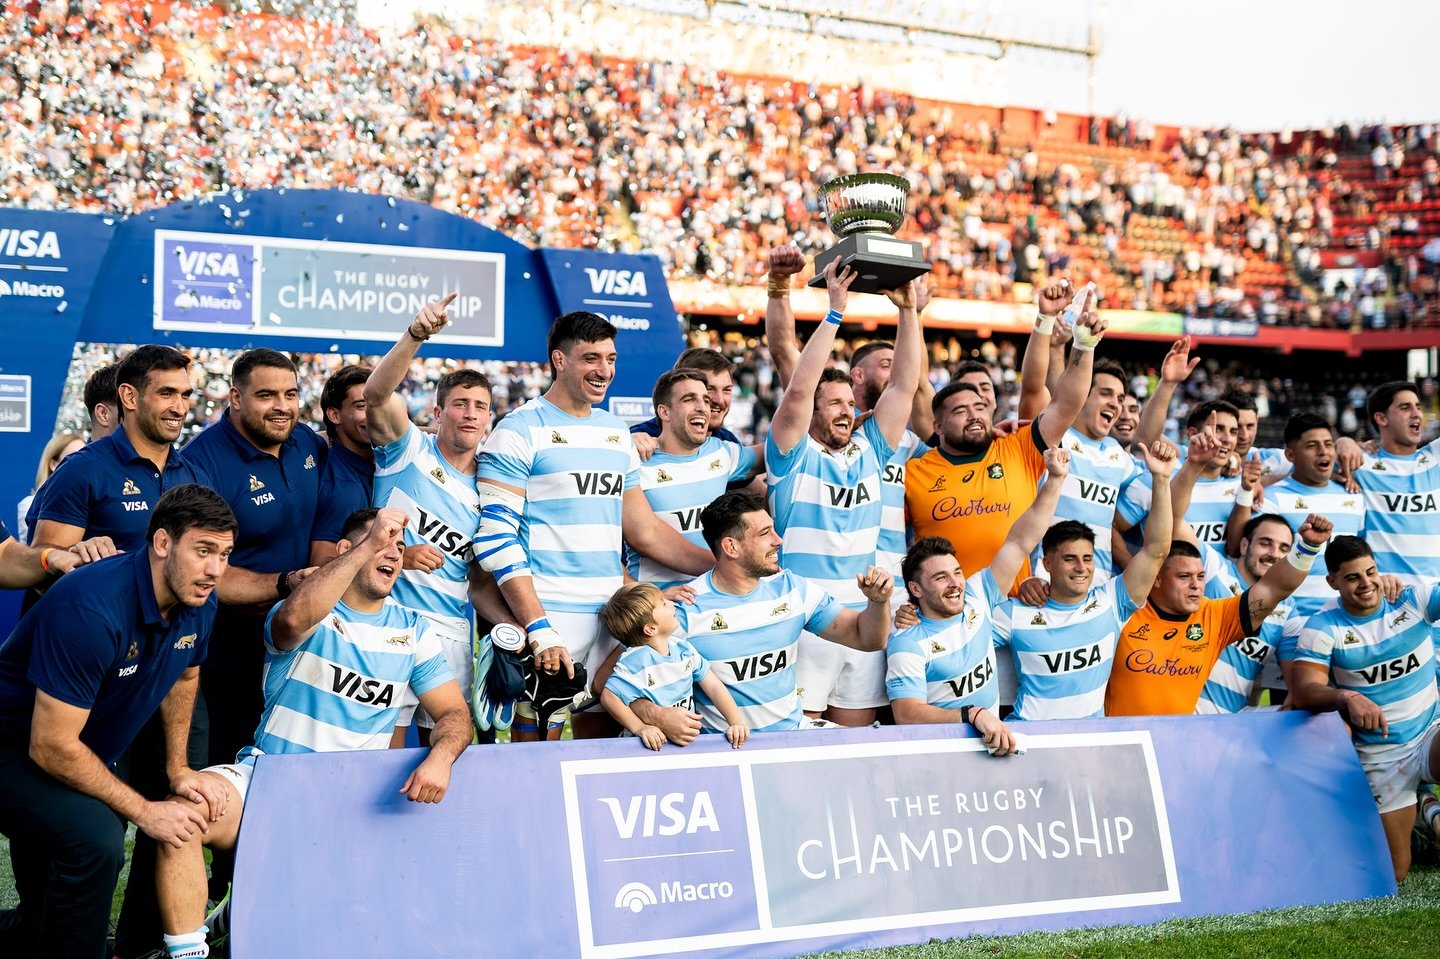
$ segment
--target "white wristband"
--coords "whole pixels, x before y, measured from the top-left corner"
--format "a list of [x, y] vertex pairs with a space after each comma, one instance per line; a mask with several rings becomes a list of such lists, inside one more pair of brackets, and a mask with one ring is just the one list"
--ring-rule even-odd
[[1046, 315], [1042, 313], [1037, 313], [1034, 325], [1034, 332], [1046, 335], [1052, 334], [1059, 315]]
[[1287, 556], [1288, 562], [1296, 569], [1308, 575], [1312, 568], [1318, 554], [1301, 549], [1292, 549]]
[[1255, 496], [1253, 489], [1246, 489], [1242, 487], [1236, 495], [1234, 501], [1236, 506], [1242, 507], [1248, 509], [1253, 507]]

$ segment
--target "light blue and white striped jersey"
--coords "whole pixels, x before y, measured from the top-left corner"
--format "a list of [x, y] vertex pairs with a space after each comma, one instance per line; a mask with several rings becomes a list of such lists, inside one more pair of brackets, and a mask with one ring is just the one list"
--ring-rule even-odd
[[[1278, 650], [1284, 644], [1283, 625], [1292, 618], [1293, 608], [1289, 599], [1278, 605], [1262, 623], [1256, 636], [1248, 637], [1224, 647], [1202, 690], [1194, 712], [1207, 715], [1235, 713], [1247, 706], [1257, 681], [1263, 681], [1266, 688], [1285, 688], [1277, 661]], [[1242, 594], [1247, 588], [1235, 563], [1215, 547], [1205, 544], [1200, 547], [1205, 566], [1207, 598], [1225, 599]]]
[[1286, 456], [1284, 448], [1267, 448], [1253, 447], [1247, 456], [1258, 454], [1260, 459], [1262, 479], [1274, 476], [1286, 476], [1292, 469], [1292, 465]]
[[[703, 538], [699, 517], [702, 510], [726, 491], [727, 483], [747, 477], [756, 462], [754, 450], [711, 436], [692, 454], [681, 456], [657, 451], [639, 467], [640, 483], [646, 497], [658, 518], [700, 549], [709, 549]], [[627, 548], [629, 573], [637, 581], [653, 583], [662, 589], [692, 580], [692, 575], [681, 573]]]
[[858, 608], [866, 604], [855, 577], [875, 562], [883, 511], [881, 478], [885, 464], [895, 453], [872, 416], [853, 432], [851, 442], [841, 450], [830, 450], [807, 434], [790, 452], [782, 454], [771, 435], [766, 442], [768, 500], [777, 532], [784, 538], [779, 560], [783, 568], [812, 581], [844, 604]]
[[[900, 582], [902, 564], [907, 548], [907, 534], [905, 516], [905, 467], [909, 460], [924, 454], [928, 447], [918, 435], [907, 428], [898, 448], [885, 464], [881, 479], [881, 490], [883, 506], [881, 524], [876, 551], [875, 565], [887, 570]], [[895, 594], [904, 602], [902, 591], [897, 589]]]
[[1440, 578], [1440, 439], [1407, 456], [1381, 452], [1374, 456], [1367, 456], [1365, 463], [1354, 475], [1363, 493], [1366, 512], [1365, 540], [1374, 552], [1378, 570], [1398, 576], [1406, 585], [1417, 585], [1423, 581]]
[[1014, 707], [1016, 717], [1025, 721], [1103, 717], [1106, 691], [1120, 631], [1140, 606], [1130, 598], [1122, 577], [1115, 577], [1102, 584], [1093, 586], [1082, 600], [1067, 605], [1050, 598], [1043, 607], [1031, 607], [1011, 598], [995, 612], [997, 648], [1008, 648], [1015, 664], [1018, 686]]
[[922, 615], [918, 624], [892, 634], [887, 645], [886, 692], [890, 699], [916, 699], [941, 708], [956, 709], [969, 705], [996, 710], [999, 702], [991, 611], [1004, 600], [1004, 593], [987, 567], [966, 579], [963, 612], [940, 621]]
[[1438, 719], [1435, 653], [1431, 627], [1440, 621], [1440, 585], [1431, 580], [1419, 588], [1407, 587], [1393, 604], [1384, 600], [1378, 612], [1363, 618], [1352, 615], [1339, 605], [1310, 617], [1301, 631], [1296, 662], [1315, 663], [1328, 668], [1336, 688], [1358, 691], [1381, 707], [1388, 725], [1388, 737], [1378, 731], [1352, 728], [1362, 762], [1378, 762], [1402, 753]]
[[[1146, 475], [1148, 471], [1110, 436], [1094, 441], [1071, 427], [1059, 445], [1070, 453], [1070, 465], [1054, 515], [1054, 521], [1070, 520], [1087, 524], [1095, 534], [1094, 553], [1094, 585], [1101, 585], [1112, 576], [1111, 530], [1120, 496], [1132, 482]], [[1037, 546], [1031, 557], [1032, 571], [1048, 580], [1042, 561], [1043, 551]], [[1041, 488], [1048, 480], [1048, 474], [1041, 482]]]
[[[1290, 524], [1292, 531], [1298, 531], [1310, 513], [1316, 513], [1329, 519], [1334, 525], [1333, 535], [1359, 535], [1365, 524], [1366, 511], [1364, 495], [1348, 493], [1341, 484], [1333, 482], [1326, 487], [1318, 488], [1301, 484], [1292, 475], [1265, 488], [1263, 503], [1257, 505], [1256, 513], [1279, 515]], [[1326, 581], [1326, 568], [1323, 548], [1306, 578], [1291, 597], [1290, 604], [1297, 614], [1308, 617], [1336, 595]]]
[[[1207, 479], [1202, 477], [1196, 481], [1190, 505], [1185, 518], [1194, 529], [1198, 541], [1223, 546], [1225, 539], [1225, 530], [1240, 484], [1239, 477]], [[1121, 498], [1117, 511], [1132, 526], [1141, 527], [1150, 507], [1152, 494], [1150, 473], [1146, 470], [1143, 475], [1129, 485]]]
[[406, 547], [428, 543], [446, 556], [443, 565], [432, 573], [417, 569], [403, 569], [390, 595], [399, 604], [439, 619], [461, 623], [468, 621], [470, 610], [467, 577], [473, 554], [472, 542], [479, 525], [478, 499], [474, 478], [454, 469], [439, 451], [437, 437], [409, 425], [404, 434], [392, 443], [374, 448], [375, 471], [372, 504], [402, 510], [410, 520], [403, 533]]
[[[678, 619], [685, 636], [731, 693], [749, 730], [757, 732], [798, 729], [804, 716], [796, 685], [796, 659], [801, 631], [819, 634], [839, 616], [842, 606], [821, 588], [786, 570], [763, 579], [749, 595], [738, 596], [716, 590], [710, 572], [691, 582], [696, 594], [694, 602], [675, 605]], [[700, 690], [695, 698], [705, 731], [723, 732], [727, 727], [724, 717]]]
[[268, 614], [265, 626], [266, 659], [263, 683], [265, 704], [253, 745], [241, 749], [236, 761], [252, 762], [255, 755], [387, 749], [408, 687], [420, 696], [454, 678], [437, 639], [423, 616], [387, 597], [378, 613], [365, 615], [340, 602], [307, 639], [291, 651], [276, 650], [271, 637], [271, 624], [279, 603]]
[[596, 612], [623, 582], [621, 510], [624, 492], [640, 484], [639, 463], [627, 426], [615, 414], [593, 407], [588, 417], [575, 417], [541, 397], [530, 400], [496, 424], [481, 453], [477, 477], [525, 490], [525, 510], [519, 537], [527, 556], [537, 596], [547, 611]]
[[669, 652], [666, 656], [647, 644], [622, 650], [605, 688], [627, 705], [644, 698], [661, 707], [682, 707], [688, 710], [693, 706], [695, 686], [710, 672], [710, 665], [687, 640], [672, 635], [669, 644]]

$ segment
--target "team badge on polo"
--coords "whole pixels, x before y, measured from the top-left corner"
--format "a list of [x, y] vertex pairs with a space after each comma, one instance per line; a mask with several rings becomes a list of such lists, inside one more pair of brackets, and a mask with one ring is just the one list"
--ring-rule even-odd
[[265, 484], [258, 479], [254, 474], [249, 474], [249, 488], [251, 493], [256, 492], [265, 488]]
[[180, 637], [175, 643], [173, 648], [178, 650], [183, 649], [193, 649], [197, 636], [196, 632]]
[[304, 469], [310, 470], [315, 468], [315, 460], [313, 454], [311, 455], [307, 455], [303, 465]]
[[137, 496], [142, 494], [141, 490], [132, 480], [127, 477], [124, 481], [122, 488], [122, 496]]

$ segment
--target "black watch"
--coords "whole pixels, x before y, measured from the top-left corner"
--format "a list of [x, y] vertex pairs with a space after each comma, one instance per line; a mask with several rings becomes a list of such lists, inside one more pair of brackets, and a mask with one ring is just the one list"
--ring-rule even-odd
[[276, 591], [279, 598], [283, 600], [291, 594], [292, 588], [289, 580], [290, 576], [290, 572], [286, 571], [278, 574], [276, 582]]

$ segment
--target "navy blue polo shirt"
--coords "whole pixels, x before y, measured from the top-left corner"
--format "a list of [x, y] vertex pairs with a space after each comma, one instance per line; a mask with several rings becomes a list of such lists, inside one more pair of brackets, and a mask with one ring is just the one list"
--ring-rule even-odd
[[0, 519], [0, 544], [11, 538], [11, 535], [4, 523], [3, 519]]
[[149, 562], [149, 549], [123, 554], [77, 569], [56, 581], [43, 598], [23, 617], [0, 649], [0, 742], [21, 749], [29, 742], [36, 689], [70, 705], [90, 710], [79, 739], [108, 765], [113, 764], [156, 710], [183, 672], [204, 660], [217, 605], [214, 593], [199, 608], [176, 604], [166, 621], [159, 612]]
[[358, 455], [339, 442], [330, 447], [326, 464], [320, 480], [319, 502], [310, 536], [311, 541], [335, 543], [341, 539], [344, 523], [353, 512], [370, 506], [374, 479], [374, 464], [372, 459]]
[[240, 526], [229, 564], [254, 572], [286, 572], [308, 567], [310, 534], [316, 510], [321, 475], [325, 465], [327, 449], [324, 440], [305, 424], [297, 425], [276, 456], [259, 450], [232, 425], [229, 411], [203, 431], [182, 450], [182, 456], [212, 477], [211, 486], [231, 505]]
[[163, 492], [175, 486], [192, 483], [210, 486], [209, 474], [179, 456], [173, 447], [163, 470], [137, 452], [123, 430], [118, 431], [91, 443], [67, 457], [36, 494], [36, 521], [53, 521], [81, 528], [85, 538], [108, 535], [120, 551], [135, 552], [144, 549], [151, 512]]

